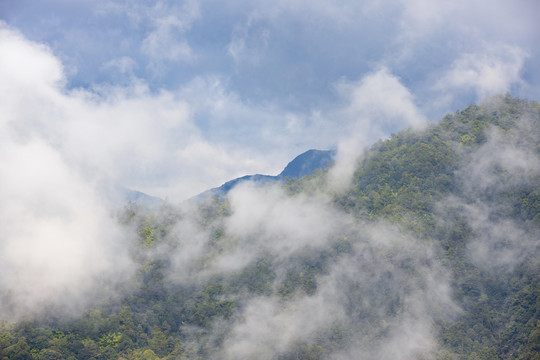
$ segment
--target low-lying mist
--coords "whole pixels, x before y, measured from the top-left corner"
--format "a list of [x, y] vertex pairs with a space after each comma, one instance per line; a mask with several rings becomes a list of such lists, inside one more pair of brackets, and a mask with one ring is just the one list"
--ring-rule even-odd
[[[52, 145], [36, 137], [16, 138], [2, 124], [0, 175], [0, 227], [0, 317], [14, 324], [25, 319], [73, 326], [97, 309], [111, 316], [129, 308], [146, 340], [136, 345], [168, 356], [155, 339], [173, 342], [179, 358], [240, 359], [397, 359], [442, 358], [451, 351], [440, 335], [470, 309], [470, 299], [487, 298], [487, 290], [474, 284], [486, 277], [506, 276], [527, 262], [532, 269], [538, 264], [538, 224], [528, 196], [535, 191], [540, 175], [538, 116], [523, 116], [510, 124], [486, 125], [473, 136], [456, 114], [454, 121], [406, 131], [353, 156], [350, 147], [336, 157], [336, 163], [327, 171], [281, 184], [242, 183], [223, 197], [150, 208], [132, 202], [118, 212], [98, 190], [97, 180], [90, 180]], [[96, 330], [102, 345], [119, 335], [116, 329]], [[504, 98], [491, 100], [488, 109], [504, 105]], [[375, 163], [389, 154], [393, 156], [388, 162]], [[336, 184], [337, 173], [348, 178]], [[433, 154], [418, 161], [414, 156]], [[157, 336], [165, 330], [170, 339]], [[372, 173], [359, 171], [364, 166], [371, 169]], [[466, 294], [472, 288], [476, 295]]]

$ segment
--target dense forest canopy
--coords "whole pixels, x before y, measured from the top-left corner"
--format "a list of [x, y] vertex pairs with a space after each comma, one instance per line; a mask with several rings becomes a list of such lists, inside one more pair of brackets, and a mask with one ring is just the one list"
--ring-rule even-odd
[[359, 154], [356, 169], [346, 190], [332, 185], [332, 166], [296, 180], [259, 186], [247, 183], [232, 189], [225, 198], [210, 198], [202, 202], [148, 209], [131, 202], [116, 216], [123, 229], [120, 260], [130, 264], [105, 278], [92, 278], [84, 290], [53, 288], [58, 293], [41, 296], [15, 286], [1, 288], [0, 359], [472, 359], [540, 359], [540, 104], [506, 95], [491, 98], [480, 105], [472, 105], [420, 130], [404, 130]]

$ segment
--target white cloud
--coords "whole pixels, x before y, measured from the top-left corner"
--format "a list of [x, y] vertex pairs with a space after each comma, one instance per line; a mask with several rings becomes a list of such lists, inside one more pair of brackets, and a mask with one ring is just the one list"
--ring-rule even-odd
[[478, 52], [462, 54], [459, 58], [455, 60], [450, 69], [435, 86], [437, 90], [459, 92], [466, 90], [473, 90], [476, 94], [478, 99], [481, 100], [491, 95], [508, 92], [513, 85], [522, 83], [521, 72], [528, 53], [519, 47], [503, 44], [496, 45], [486, 45], [482, 50]]
[[241, 26], [237, 25], [233, 32], [231, 41], [227, 46], [228, 53], [234, 60], [239, 67], [245, 64], [258, 65], [268, 49], [268, 45], [271, 34], [270, 29], [264, 25], [264, 21], [261, 20], [259, 15], [251, 14], [245, 24]]
[[528, 258], [537, 254], [540, 247], [538, 243], [538, 233], [517, 217], [508, 215], [512, 210], [509, 204], [516, 195], [511, 193], [519, 189], [533, 188], [540, 175], [540, 161], [538, 157], [537, 145], [540, 141], [540, 134], [537, 129], [537, 123], [525, 117], [518, 121], [518, 127], [505, 132], [499, 129], [491, 128], [486, 131], [487, 140], [471, 155], [466, 164], [456, 172], [461, 182], [461, 187], [468, 201], [461, 203], [454, 198], [446, 200], [446, 206], [457, 208], [463, 213], [473, 233], [473, 237], [468, 244], [471, 258], [482, 269], [512, 269], [517, 264], [522, 263]]
[[356, 119], [355, 125], [362, 129], [367, 129], [368, 136], [379, 136], [385, 133], [386, 129], [391, 128], [397, 124], [403, 126], [417, 126], [424, 123], [426, 120], [414, 103], [414, 98], [410, 91], [403, 85], [398, 77], [390, 73], [389, 69], [383, 68], [362, 78], [359, 82], [353, 83], [342, 82], [338, 85], [338, 89], [344, 96], [348, 98], [349, 103], [344, 112], [348, 117]]
[[[470, 22], [470, 17], [475, 17], [479, 18], [476, 11], [478, 6], [482, 6], [485, 10], [495, 8], [499, 8], [500, 4], [491, 2], [484, 4], [486, 0], [471, 0], [467, 1], [463, 0], [450, 1], [440, 0], [397, 0], [389, 2], [396, 6], [395, 10], [398, 10], [399, 27], [400, 27], [396, 42], [402, 42], [402, 51], [414, 56], [412, 52], [407, 50], [407, 47], [417, 45], [417, 41], [440, 36], [441, 31], [444, 31], [449, 38], [457, 35], [461, 32], [466, 32], [475, 27], [475, 23]], [[380, 2], [376, 1], [380, 6]]]
[[149, 34], [142, 43], [141, 50], [153, 60], [178, 61], [192, 62], [195, 58], [193, 51], [185, 39], [177, 39], [174, 30], [178, 25], [174, 18], [172, 19], [165, 19], [158, 24], [156, 30]]
[[[330, 134], [325, 141], [331, 140], [332, 131], [320, 116], [309, 120], [301, 115], [283, 113], [271, 104], [260, 106], [244, 103], [237, 94], [228, 90], [226, 81], [219, 77], [197, 78], [175, 92], [163, 91], [152, 93], [145, 82], [132, 76], [125, 86], [97, 86], [90, 90], [84, 89], [65, 90], [62, 65], [47, 47], [26, 40], [19, 34], [4, 27], [2, 31], [2, 82], [0, 89], [3, 95], [0, 104], [4, 122], [9, 123], [5, 130], [20, 138], [35, 136], [54, 148], [71, 167], [93, 181], [113, 179], [123, 185], [176, 201], [180, 201], [235, 177], [251, 173], [278, 173], [290, 159], [311, 147], [321, 133]], [[129, 71], [134, 66], [132, 58], [120, 58], [108, 65]], [[292, 149], [287, 145], [300, 136], [304, 138]], [[301, 126], [290, 126], [292, 117]], [[312, 130], [306, 133], [306, 126]]]
[[344, 318], [343, 310], [337, 302], [340, 295], [339, 289], [335, 289], [331, 284], [327, 284], [314, 297], [300, 297], [289, 303], [281, 302], [279, 298], [273, 298], [265, 297], [252, 299], [243, 311], [241, 320], [236, 323], [229, 338], [225, 341], [223, 350], [226, 359], [274, 359], [276, 354], [283, 353], [296, 342], [310, 340], [317, 331], [331, 326], [335, 322]]
[[135, 12], [136, 16], [145, 18], [149, 22], [152, 29], [141, 42], [141, 49], [142, 53], [149, 57], [151, 70], [158, 74], [162, 73], [163, 62], [184, 62], [191, 63], [196, 60], [197, 56], [185, 37], [186, 32], [190, 29], [192, 24], [200, 15], [198, 2], [194, 1], [188, 1], [184, 3], [179, 7], [172, 5], [165, 1], [159, 1], [150, 8], [144, 7]]
[[[535, 130], [526, 126], [527, 120], [522, 120], [521, 123], [524, 129], [513, 129], [509, 134], [517, 134], [514, 136], [509, 136], [505, 134], [499, 129], [493, 128], [486, 131], [487, 141], [478, 149], [459, 173], [464, 180], [464, 185], [466, 190], [472, 193], [482, 193], [507, 186], [515, 186], [518, 184], [526, 184], [533, 173], [540, 173], [540, 161], [534, 147], [530, 143], [525, 145], [515, 143], [515, 139], [525, 139], [530, 138], [534, 141], [540, 141]], [[529, 134], [524, 132], [529, 130]], [[517, 135], [518, 130], [521, 134]]]
[[122, 231], [95, 190], [94, 182], [86, 178], [66, 160], [66, 156], [57, 148], [58, 138], [45, 139], [44, 135], [54, 135], [56, 118], [68, 109], [57, 106], [66, 98], [59, 90], [63, 84], [62, 67], [45, 47], [27, 41], [18, 34], [2, 26], [0, 32], [0, 155], [0, 226], [4, 229], [0, 238], [0, 294], [3, 298], [3, 314], [16, 317], [37, 312], [49, 306], [66, 313], [79, 311], [100, 293], [96, 288], [106, 289], [101, 279], [108, 278], [112, 285], [128, 276], [131, 266]]
[[242, 237], [246, 243], [246, 249], [257, 238], [254, 250], [259, 251], [264, 248], [272, 253], [289, 255], [306, 247], [318, 247], [327, 242], [329, 237], [343, 221], [339, 217], [335, 217], [325, 203], [326, 199], [309, 199], [304, 196], [290, 197], [278, 186], [266, 186], [262, 188], [246, 183], [236, 187], [229, 193], [232, 215], [227, 220], [227, 231], [233, 236]]
[[[126, 186], [144, 190], [156, 190], [158, 196], [172, 196], [174, 201], [182, 200], [208, 188], [218, 185], [253, 168], [263, 171], [268, 168], [265, 157], [257, 153], [249, 153], [240, 146], [230, 146], [230, 138], [212, 144], [204, 138], [200, 128], [193, 121], [193, 111], [203, 108], [210, 109], [218, 122], [222, 118], [228, 119], [243, 113], [239, 118], [243, 121], [249, 118], [257, 118], [265, 112], [256, 113], [232, 96], [223, 92], [223, 88], [206, 100], [198, 90], [192, 93], [189, 85], [177, 93], [163, 91], [152, 94], [144, 82], [133, 77], [125, 87], [100, 86], [91, 91], [83, 89], [66, 90], [63, 86], [64, 80], [62, 65], [46, 47], [28, 41], [17, 33], [4, 27], [1, 33], [2, 56], [0, 56], [2, 84], [0, 84], [2, 120], [6, 125], [3, 130], [18, 138], [36, 137], [53, 147], [70, 166], [91, 180], [112, 179]], [[249, 123], [239, 122], [237, 129], [249, 127]], [[226, 128], [230, 125], [223, 122], [218, 128]], [[200, 92], [207, 92], [210, 88], [205, 85]], [[128, 69], [132, 62], [127, 59]]]
[[[332, 123], [327, 123], [319, 117], [314, 116], [310, 117], [297, 113], [285, 112], [276, 104], [269, 102], [261, 104], [255, 104], [247, 102], [238, 94], [230, 90], [227, 78], [216, 76], [196, 77], [179, 90], [179, 96], [190, 104], [193, 115], [194, 121], [205, 137], [221, 154], [220, 158], [225, 156], [229, 157], [229, 161], [236, 163], [236, 176], [252, 173], [277, 174], [293, 157], [310, 148], [328, 144], [334, 141], [332, 136], [335, 132], [331, 127]], [[291, 119], [297, 125], [292, 125]]]
[[105, 70], [109, 70], [116, 71], [122, 74], [127, 74], [132, 75], [134, 70], [137, 68], [137, 64], [134, 59], [128, 56], [124, 56], [122, 57], [113, 59], [104, 64], [102, 68]]
[[112, 285], [125, 279], [131, 271], [131, 261], [126, 247], [124, 231], [111, 216], [103, 201], [96, 192], [93, 185], [82, 178], [64, 162], [59, 153], [41, 140], [35, 139], [17, 141], [9, 137], [2, 137], [0, 148], [1, 155], [0, 160], [0, 225], [3, 230], [0, 240], [0, 295], [7, 295], [3, 306], [12, 306], [11, 310], [2, 309], [2, 313], [15, 317], [41, 311], [51, 305], [64, 313], [78, 312], [93, 301], [106, 288], [104, 278]]
[[[0, 23], [0, 36], [2, 44], [6, 51], [3, 51], [0, 57], [0, 74], [4, 83], [15, 81], [23, 86], [39, 86], [43, 87], [54, 86], [58, 84], [64, 80], [62, 67], [59, 61], [51, 55], [50, 51], [46, 46], [34, 43], [27, 43], [22, 36], [9, 30], [4, 24]], [[35, 55], [39, 54], [44, 54], [47, 56], [39, 56], [39, 62]], [[10, 91], [14, 92], [20, 89], [16, 88]]]
[[346, 106], [335, 115], [344, 120], [344, 132], [339, 143], [336, 163], [331, 173], [331, 178], [337, 188], [342, 188], [348, 184], [356, 166], [356, 162], [363, 149], [378, 139], [386, 136], [394, 129], [401, 129], [409, 127], [419, 127], [427, 121], [416, 105], [412, 93], [401, 83], [400, 79], [384, 68], [373, 73], [367, 75], [359, 81], [354, 83], [346, 82], [339, 83], [337, 87], [339, 92], [347, 101]]
[[[313, 344], [322, 346], [323, 356], [342, 359], [370, 358], [385, 359], [407, 359], [420, 356], [431, 357], [437, 349], [434, 321], [438, 319], [449, 319], [459, 311], [452, 300], [451, 290], [445, 270], [436, 259], [434, 249], [424, 242], [415, 239], [386, 224], [355, 224], [340, 222], [348, 216], [326, 205], [320, 204], [313, 206], [303, 203], [301, 199], [290, 198], [286, 200], [303, 206], [302, 214], [289, 204], [282, 207], [274, 205], [264, 206], [263, 214], [258, 214], [248, 219], [250, 215], [244, 214], [244, 230], [234, 229], [229, 236], [246, 236], [259, 247], [273, 248], [270, 255], [276, 269], [284, 268], [293, 255], [289, 249], [274, 245], [281, 240], [272, 228], [288, 228], [289, 243], [302, 242], [294, 235], [301, 231], [311, 232], [312, 241], [326, 247], [343, 233], [347, 233], [350, 237], [352, 248], [346, 255], [335, 257], [324, 274], [316, 277], [317, 291], [310, 296], [298, 290], [290, 299], [276, 296], [247, 298], [245, 304], [238, 309], [232, 328], [226, 335], [223, 348], [218, 350], [218, 358], [273, 358], [300, 350], [299, 344], [308, 348]], [[317, 341], [340, 329], [348, 329], [340, 349], [329, 350]], [[327, 224], [332, 224], [331, 237], [319, 236], [322, 226], [313, 214], [323, 211], [336, 212], [326, 214]], [[284, 219], [298, 222], [300, 229], [289, 229]], [[239, 242], [239, 248], [245, 251], [247, 242]], [[273, 234], [268, 241], [259, 241], [265, 238], [267, 232]], [[277, 283], [284, 280], [278, 274]], [[236, 260], [241, 260], [239, 251]], [[277, 216], [271, 211], [275, 207]], [[301, 254], [310, 253], [304, 249]], [[268, 193], [266, 188], [261, 192]]]

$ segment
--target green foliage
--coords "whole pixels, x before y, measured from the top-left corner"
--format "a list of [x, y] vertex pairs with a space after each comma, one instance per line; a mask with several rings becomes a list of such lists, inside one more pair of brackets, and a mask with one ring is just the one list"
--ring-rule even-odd
[[[452, 296], [462, 311], [453, 319], [440, 318], [434, 326], [439, 344], [437, 359], [540, 359], [540, 280], [538, 276], [538, 262], [523, 262], [508, 270], [493, 272], [476, 265], [469, 256], [471, 241], [477, 236], [462, 208], [449, 206], [441, 217], [438, 206], [445, 198], [459, 198], [466, 203], [463, 186], [457, 172], [488, 139], [488, 132], [494, 128], [506, 136], [515, 136], [521, 116], [533, 120], [533, 130], [520, 132], [523, 142], [535, 143], [534, 129], [540, 129], [540, 105], [506, 95], [494, 99], [482, 106], [473, 105], [420, 132], [404, 131], [376, 144], [360, 158], [351, 186], [345, 193], [333, 194], [327, 188], [327, 173], [320, 170], [301, 179], [288, 179], [284, 187], [290, 196], [316, 196], [322, 194], [332, 198], [337, 211], [344, 211], [363, 221], [387, 221], [438, 250], [437, 256], [452, 277]], [[136, 234], [133, 251], [138, 270], [129, 295], [101, 303], [80, 317], [60, 321], [52, 317], [9, 324], [0, 322], [0, 359], [119, 359], [132, 360], [199, 359], [211, 357], [213, 349], [223, 346], [224, 338], [249, 300], [258, 297], [272, 297], [285, 303], [301, 296], [316, 297], [321, 285], [320, 279], [329, 273], [329, 268], [353, 253], [363, 239], [345, 232], [338, 233], [324, 246], [282, 259], [263, 253], [241, 269], [217, 276], [206, 276], [202, 270], [235, 239], [229, 236], [223, 221], [232, 211], [228, 202], [214, 197], [197, 208], [200, 229], [209, 234], [204, 260], [200, 260], [201, 278], [185, 282], [171, 280], [172, 264], [165, 254], [179, 246], [179, 235], [172, 230], [183, 216], [180, 210], [170, 207], [149, 211], [130, 203], [119, 217], [121, 223], [134, 229]], [[376, 344], [389, 333], [391, 325], [385, 322], [385, 316], [399, 316], [407, 304], [388, 289], [418, 275], [410, 264], [415, 257], [395, 250], [372, 249], [361, 275], [369, 280], [340, 284], [349, 290], [344, 301], [351, 323], [333, 323], [308, 339], [292, 345], [273, 359], [323, 359], [347, 345], [353, 337], [360, 338], [357, 345]], [[503, 175], [501, 190], [476, 194], [489, 204], [497, 204], [490, 217], [513, 220], [526, 231], [538, 234], [540, 229], [540, 177], [532, 171], [515, 185]], [[390, 260], [404, 278], [393, 278], [391, 273], [375, 273], [368, 267], [379, 259]], [[379, 305], [379, 313], [369, 313], [369, 302]], [[404, 285], [402, 292], [413, 291]]]
[[451, 145], [440, 138], [440, 128], [433, 127], [420, 136], [410, 131], [403, 132], [386, 141], [377, 143], [368, 154], [364, 155], [354, 176], [353, 183], [349, 191], [337, 198], [337, 203], [346, 210], [366, 219], [372, 219], [383, 217], [402, 225], [419, 234], [426, 234], [434, 228], [433, 206], [438, 199], [452, 191], [455, 185], [454, 173], [458, 165], [458, 158]]
[[195, 295], [193, 307], [188, 316], [189, 322], [200, 327], [208, 327], [216, 317], [222, 317], [226, 318], [230, 317], [235, 306], [235, 302], [231, 300], [223, 299], [224, 291], [224, 286], [220, 280], [215, 280], [205, 284]]
[[258, 295], [270, 295], [272, 292], [272, 288], [273, 282], [276, 278], [276, 274], [273, 268], [273, 264], [269, 258], [261, 258], [252, 264], [245, 267], [236, 278], [231, 280], [231, 286], [236, 288], [238, 292], [241, 288], [246, 288], [251, 293]]

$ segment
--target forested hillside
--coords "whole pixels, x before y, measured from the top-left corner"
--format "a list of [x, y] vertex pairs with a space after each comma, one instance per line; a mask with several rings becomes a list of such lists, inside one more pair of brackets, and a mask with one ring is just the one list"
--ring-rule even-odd
[[301, 178], [262, 186], [238, 185], [224, 198], [147, 210], [132, 202], [117, 216], [127, 235], [134, 270], [121, 284], [99, 279], [103, 291], [90, 294], [75, 307], [61, 299], [37, 302], [38, 307], [18, 303], [12, 294], [0, 288], [3, 320], [0, 324], [0, 359], [384, 359], [540, 359], [540, 103], [504, 96], [491, 98], [481, 105], [472, 105], [420, 130], [405, 130], [378, 142], [358, 158], [356, 171], [346, 190], [332, 185], [331, 168]]

